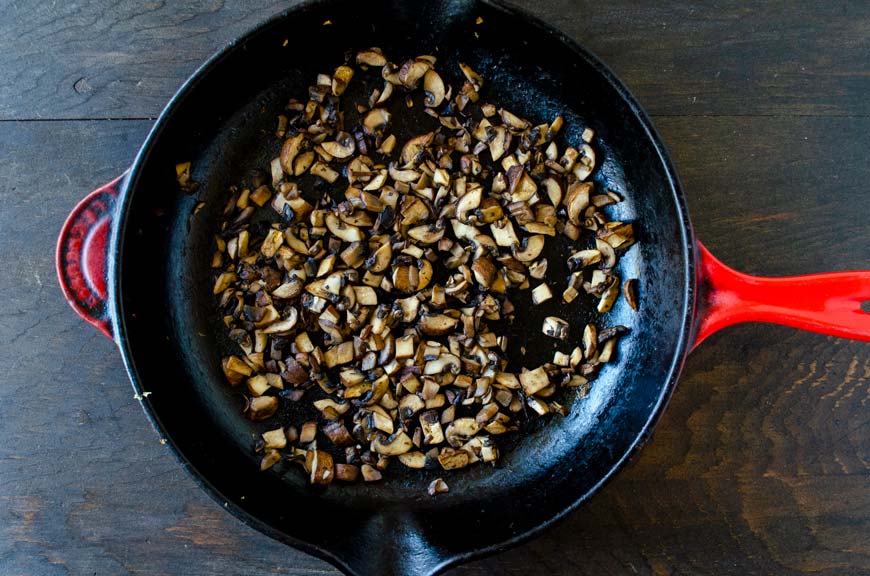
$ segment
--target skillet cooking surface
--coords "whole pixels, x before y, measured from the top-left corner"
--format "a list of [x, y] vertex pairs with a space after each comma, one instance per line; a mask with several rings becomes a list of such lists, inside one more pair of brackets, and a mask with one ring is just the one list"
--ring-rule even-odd
[[[436, 551], [430, 562], [507, 542], [549, 523], [594, 490], [630, 452], [662, 407], [682, 361], [692, 306], [693, 279], [690, 232], [682, 197], [662, 148], [644, 116], [606, 69], [552, 30], [510, 10], [480, 2], [368, 3], [330, 1], [300, 6], [239, 41], [203, 68], [165, 111], [134, 165], [117, 231], [117, 251], [111, 286], [117, 312], [115, 328], [136, 387], [153, 392], [144, 402], [156, 427], [209, 491], [247, 521], [274, 536], [345, 565], [356, 543], [371, 566], [399, 553], [385, 545], [417, 551], [419, 566], [425, 566], [427, 549]], [[534, 420], [519, 439], [497, 438], [503, 456], [497, 468], [478, 465], [454, 473], [409, 471], [394, 462], [382, 483], [311, 488], [295, 466], [260, 474], [252, 448], [254, 435], [270, 427], [241, 417], [243, 399], [225, 381], [219, 366], [226, 344], [211, 292], [210, 254], [229, 185], [249, 182], [252, 165], [265, 169], [281, 147], [273, 135], [276, 117], [290, 97], [304, 98], [318, 72], [330, 73], [349, 53], [378, 45], [393, 63], [420, 54], [435, 54], [440, 74], [457, 87], [458, 61], [466, 62], [484, 77], [483, 99], [505, 107], [537, 124], [563, 114], [565, 121], [561, 143], [577, 143], [584, 126], [594, 128], [599, 165], [593, 179], [626, 198], [618, 207], [607, 208], [610, 218], [634, 221], [638, 243], [619, 260], [621, 278], [640, 277], [641, 312], [633, 313], [622, 298], [598, 326], [624, 324], [632, 330], [620, 343], [618, 361], [605, 366], [584, 400], [566, 396], [570, 416]], [[513, 299], [520, 313], [509, 332], [514, 349], [524, 342], [530, 367], [552, 357], [553, 341], [539, 333], [543, 316], [556, 314], [572, 323], [572, 347], [595, 310], [590, 302], [564, 308], [557, 299], [532, 308], [527, 294]], [[174, 164], [190, 160], [200, 188], [193, 197], [179, 193], [174, 178]], [[551, 258], [546, 280], [559, 295], [566, 278], [563, 258]], [[432, 119], [422, 114], [394, 130], [399, 140], [427, 130]], [[426, 495], [426, 485], [439, 474], [450, 484], [450, 492], [435, 499]], [[312, 182], [301, 186], [309, 196], [325, 192]], [[562, 254], [571, 247], [560, 239]], [[198, 201], [206, 206], [193, 216]]]

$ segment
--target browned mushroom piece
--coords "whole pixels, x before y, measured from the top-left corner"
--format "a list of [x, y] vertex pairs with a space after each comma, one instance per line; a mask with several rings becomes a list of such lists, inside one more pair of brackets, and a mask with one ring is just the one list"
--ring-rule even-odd
[[626, 300], [631, 308], [635, 311], [639, 311], [638, 283], [637, 279], [630, 279], [625, 281], [623, 288], [623, 290]]
[[397, 456], [405, 453], [411, 450], [413, 446], [411, 439], [404, 432], [400, 431], [388, 437], [381, 435], [376, 435], [371, 444], [371, 450], [376, 453], [387, 456]]
[[278, 398], [274, 396], [260, 396], [249, 399], [245, 412], [248, 418], [254, 421], [259, 421], [267, 419], [274, 415], [277, 410], [279, 405]]
[[570, 324], [559, 317], [549, 316], [544, 319], [542, 330], [545, 335], [562, 340], [566, 340], [568, 336]]
[[305, 468], [309, 471], [309, 479], [311, 484], [325, 485], [329, 485], [335, 477], [334, 470], [334, 461], [332, 455], [325, 451], [315, 449], [311, 449], [306, 452]]
[[449, 487], [447, 483], [441, 478], [437, 478], [430, 483], [427, 489], [428, 494], [431, 496], [437, 496], [435, 495], [449, 492]]
[[352, 135], [346, 132], [339, 132], [336, 137], [335, 141], [331, 141], [323, 142], [321, 145], [326, 152], [335, 158], [344, 159], [349, 157], [354, 154], [356, 147], [355, 140]]
[[360, 473], [360, 469], [356, 465], [337, 463], [334, 466], [335, 476], [335, 480], [346, 482], [355, 482], [358, 480]]
[[373, 466], [369, 464], [363, 464], [361, 468], [362, 472], [363, 480], [366, 482], [374, 482], [382, 480], [382, 473], [378, 469]]
[[365, 65], [375, 67], [382, 67], [387, 64], [387, 59], [382, 53], [379, 48], [369, 48], [371, 49], [361, 51], [357, 53], [355, 59], [357, 64]]
[[390, 112], [382, 108], [374, 108], [365, 115], [362, 122], [363, 131], [372, 136], [376, 136], [382, 133], [389, 123], [391, 119], [391, 115]]
[[438, 336], [450, 333], [458, 323], [458, 319], [442, 314], [436, 314], [432, 315], [424, 315], [420, 320], [418, 324], [419, 329], [425, 334], [432, 336]]
[[423, 85], [426, 96], [425, 95], [424, 104], [429, 107], [438, 107], [443, 101], [445, 97], [445, 86], [439, 74], [434, 69], [430, 69], [424, 74]]

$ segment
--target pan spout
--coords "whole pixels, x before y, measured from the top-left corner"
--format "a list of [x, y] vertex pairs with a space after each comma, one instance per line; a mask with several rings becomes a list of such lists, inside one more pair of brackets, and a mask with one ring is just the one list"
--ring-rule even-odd
[[356, 576], [431, 576], [440, 572], [447, 567], [449, 560], [444, 552], [432, 546], [425, 537], [423, 531], [414, 516], [406, 511], [398, 510], [391, 510], [373, 515], [360, 531], [340, 543], [336, 549], [332, 551], [344, 572]]

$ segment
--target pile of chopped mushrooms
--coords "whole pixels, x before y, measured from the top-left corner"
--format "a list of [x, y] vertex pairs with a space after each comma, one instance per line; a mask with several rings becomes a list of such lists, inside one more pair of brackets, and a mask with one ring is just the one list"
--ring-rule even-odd
[[[519, 429], [524, 415], [567, 414], [567, 409], [553, 399], [562, 388], [584, 390], [601, 365], [614, 359], [623, 326], [575, 328], [558, 316], [545, 317], [539, 337], [577, 343], [569, 353], [558, 351], [544, 364], [508, 372], [508, 337], [490, 328], [492, 323], [513, 320], [516, 311], [510, 297], [529, 289], [534, 306], [557, 296], [567, 305], [584, 298], [601, 313], [609, 311], [622, 291], [631, 308], [638, 310], [636, 279], [622, 283], [615, 270], [619, 255], [635, 242], [631, 223], [608, 220], [601, 209], [622, 199], [588, 180], [596, 166], [593, 131], [587, 128], [574, 146], [556, 144], [563, 117], [538, 125], [480, 99], [484, 80], [466, 64], [460, 64], [462, 83], [455, 91], [435, 70], [436, 57], [424, 55], [396, 66], [377, 47], [357, 53], [353, 62], [318, 76], [305, 101], [291, 100], [279, 119], [276, 134], [284, 143], [269, 169], [254, 176], [251, 187], [231, 189], [211, 263], [216, 275], [213, 291], [235, 352], [221, 361], [227, 380], [246, 394], [245, 415], [252, 421], [276, 422], [256, 443], [263, 471], [282, 461], [302, 464], [312, 484], [380, 480], [392, 460], [408, 468], [452, 470], [499, 460], [496, 437]], [[412, 93], [422, 88], [424, 111], [441, 125], [401, 142], [392, 131], [391, 99], [405, 99], [400, 111], [413, 107]], [[568, 256], [569, 277], [548, 278], [545, 244], [561, 234], [583, 248]], [[341, 99], [355, 75], [377, 77], [377, 86], [364, 103], [345, 104]], [[278, 420], [281, 404], [309, 402], [320, 417], [284, 426]], [[300, 189], [296, 182], [310, 174], [331, 185], [330, 194]], [[439, 477], [428, 486], [431, 495], [450, 489]], [[188, 163], [178, 173], [189, 180]]]

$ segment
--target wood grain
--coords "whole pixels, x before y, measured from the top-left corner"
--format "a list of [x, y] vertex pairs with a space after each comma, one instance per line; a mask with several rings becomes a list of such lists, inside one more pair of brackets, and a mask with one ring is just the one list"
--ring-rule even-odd
[[[203, 494], [158, 441], [139, 408], [113, 345], [78, 319], [63, 300], [54, 278], [53, 246], [64, 217], [87, 191], [117, 175], [132, 159], [151, 121], [69, 121], [62, 118], [151, 117], [204, 55], [283, 5], [119, 3], [95, 1], [75, 4], [7, 3], [0, 10], [0, 72], [22, 80], [19, 87], [0, 82], [0, 118], [46, 118], [52, 121], [0, 121], [0, 289], [7, 311], [0, 329], [0, 574], [14, 576], [87, 575], [336, 574], [328, 564], [277, 543], [240, 523]], [[454, 575], [767, 575], [870, 575], [870, 426], [870, 351], [869, 346], [767, 325], [746, 325], [713, 336], [689, 358], [679, 386], [655, 434], [638, 459], [591, 502], [537, 540], [500, 555], [454, 569]], [[680, 2], [654, 8], [629, 0], [603, 5], [546, 0], [529, 7], [605, 57], [656, 114], [655, 121], [677, 163], [699, 236], [723, 261], [749, 272], [776, 275], [870, 267], [870, 156], [868, 17], [864, 3], [717, 5], [692, 7]], [[808, 63], [810, 72], [781, 73], [794, 61]], [[67, 93], [80, 77], [86, 78], [90, 91]], [[691, 106], [684, 100], [695, 91], [701, 98]]]
[[[603, 58], [627, 84], [651, 113], [662, 115], [812, 115], [867, 116], [870, 112], [870, 77], [865, 66], [870, 59], [870, 3], [834, 0], [821, 4], [812, 0], [743, 3], [738, 0], [702, 3], [683, 1], [662, 3], [621, 0], [606, 2], [555, 0], [532, 2], [525, 0], [514, 3], [557, 27]], [[295, 3], [266, 0], [243, 2], [200, 0], [185, 3], [85, 1], [71, 4], [28, 1], [6, 2], [0, 24], [0, 75], [9, 81], [0, 82], [0, 119], [65, 118], [155, 118], [168, 99], [203, 60], [251, 27]]]

